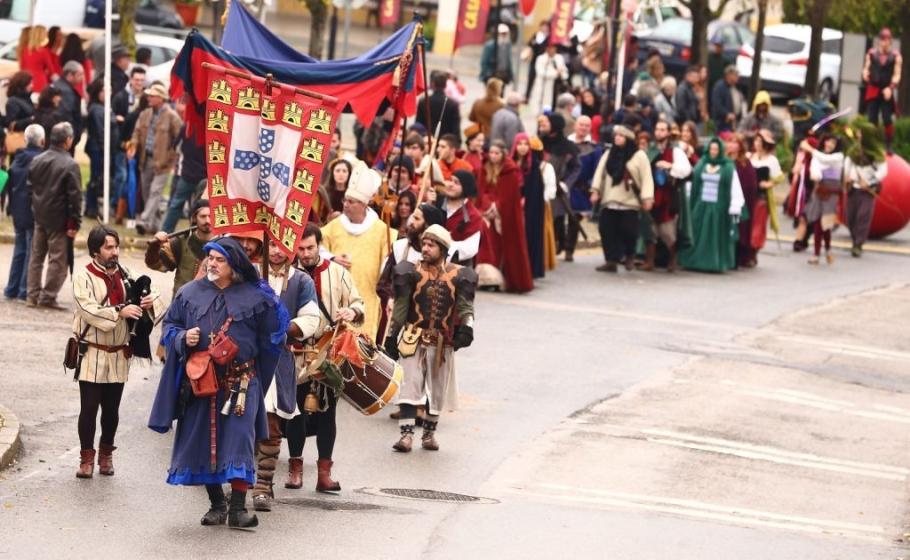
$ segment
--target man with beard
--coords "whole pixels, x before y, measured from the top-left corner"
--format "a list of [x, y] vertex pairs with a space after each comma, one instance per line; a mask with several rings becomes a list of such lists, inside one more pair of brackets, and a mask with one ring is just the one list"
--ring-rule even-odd
[[[435, 437], [440, 415], [447, 405], [446, 393], [454, 370], [454, 351], [471, 345], [473, 341], [474, 297], [478, 278], [472, 269], [445, 262], [453, 240], [448, 231], [440, 225], [432, 225], [426, 229], [421, 238], [421, 263], [403, 262], [396, 266], [394, 280], [396, 296], [390, 331], [385, 343], [386, 353], [395, 360], [400, 358], [405, 374], [399, 394], [400, 414], [400, 440], [392, 447], [398, 452], [409, 452], [412, 448], [417, 406], [426, 405], [426, 416], [423, 422], [422, 447], [434, 452], [440, 448]], [[402, 341], [403, 356], [399, 348], [399, 336], [403, 332], [417, 337], [415, 348]]]
[[[291, 261], [274, 241], [269, 240], [269, 284], [292, 316], [287, 332], [290, 349], [296, 354], [303, 354], [303, 340], [311, 338], [315, 333], [320, 321], [320, 316], [317, 302], [314, 282], [309, 275], [291, 265]], [[276, 378], [266, 392], [265, 401], [268, 423], [268, 439], [257, 441], [256, 450], [257, 460], [256, 483], [253, 489], [253, 503], [255, 511], [271, 511], [271, 502], [274, 497], [273, 488], [273, 477], [280, 452], [281, 440], [281, 419], [290, 420], [301, 413], [296, 409], [292, 415], [284, 412], [278, 407], [278, 394], [284, 394], [287, 390], [293, 395], [296, 391], [296, 383], [291, 380], [292, 384], [289, 388], [279, 388], [276, 384], [282, 380]]]
[[388, 257], [392, 267], [402, 262], [420, 262], [420, 237], [427, 227], [435, 224], [444, 225], [445, 221], [445, 216], [439, 208], [429, 203], [423, 203], [418, 206], [408, 220], [406, 228], [408, 235], [393, 242], [392, 252]]
[[654, 141], [649, 148], [647, 154], [651, 164], [654, 183], [654, 205], [649, 215], [642, 217], [646, 220], [650, 217], [650, 230], [645, 237], [645, 261], [642, 269], [647, 271], [654, 270], [657, 244], [658, 239], [666, 245], [670, 256], [667, 268], [670, 273], [676, 270], [677, 255], [676, 248], [678, 214], [680, 209], [679, 184], [692, 173], [692, 167], [684, 151], [670, 142], [669, 122], [662, 120], [655, 125], [654, 134]]
[[[230, 528], [249, 529], [258, 526], [258, 518], [245, 509], [247, 489], [255, 482], [255, 440], [269, 437], [266, 416], [262, 411], [265, 391], [278, 376], [277, 388], [293, 387], [294, 368], [285, 346], [290, 317], [273, 290], [261, 279], [236, 239], [221, 237], [206, 244], [206, 277], [189, 283], [174, 298], [162, 324], [162, 340], [167, 349], [167, 356], [148, 423], [149, 429], [165, 434], [177, 422], [167, 483], [175, 485], [205, 486], [211, 506], [200, 522], [206, 526], [228, 524]], [[294, 410], [293, 391], [278, 394], [278, 407], [290, 415]], [[222, 486], [230, 482], [232, 492], [228, 506]]]
[[175, 296], [181, 287], [190, 281], [204, 277], [205, 271], [202, 265], [205, 255], [203, 247], [212, 237], [212, 226], [209, 201], [205, 199], [199, 199], [193, 205], [193, 210], [189, 222], [197, 228], [185, 235], [179, 235], [171, 237], [164, 231], [158, 232], [148, 244], [145, 255], [145, 265], [152, 269], [163, 272], [175, 271], [173, 292]]
[[139, 305], [127, 304], [127, 295], [124, 281], [128, 274], [119, 264], [119, 237], [116, 231], [103, 225], [97, 225], [89, 232], [87, 245], [92, 261], [73, 274], [73, 291], [76, 304], [73, 332], [79, 343], [82, 357], [77, 367], [80, 397], [80, 411], [78, 425], [80, 444], [80, 466], [76, 474], [77, 478], [92, 478], [94, 469], [96, 418], [101, 408], [101, 431], [98, 460], [100, 474], [110, 476], [114, 474], [112, 454], [115, 449], [114, 440], [119, 421], [119, 407], [131, 361], [129, 320], [138, 320], [146, 311], [153, 316], [163, 311], [164, 305], [154, 290], [142, 298]]
[[[302, 487], [303, 450], [306, 436], [315, 434], [318, 453], [316, 490], [322, 492], [340, 492], [340, 484], [332, 479], [333, 453], [337, 432], [335, 417], [338, 397], [334, 391], [323, 384], [309, 378], [320, 369], [323, 360], [313, 360], [306, 364], [303, 373], [303, 382], [298, 385], [296, 397], [298, 408], [303, 412], [307, 396], [312, 393], [318, 401], [318, 411], [306, 412], [288, 421], [286, 431], [290, 456], [287, 482], [284, 488], [297, 489]], [[305, 273], [313, 280], [319, 313], [319, 322], [311, 338], [304, 342], [305, 352], [314, 348], [317, 341], [327, 332], [332, 330], [340, 320], [357, 327], [363, 323], [365, 314], [364, 302], [349, 271], [344, 267], [319, 255], [323, 232], [314, 224], [306, 224], [298, 249], [298, 260]]]
[[[588, 194], [590, 190], [592, 177], [603, 152], [602, 146], [594, 143], [591, 136], [592, 122], [589, 116], [582, 115], [575, 122], [573, 133], [568, 136], [567, 140], [576, 146], [579, 166], [578, 173], [573, 177], [566, 177], [570, 182], [557, 187], [555, 205], [559, 206], [559, 212], [566, 215], [568, 219], [564, 246], [565, 254], [564, 258], [566, 262], [573, 262], [575, 249], [581, 229], [581, 221], [592, 213]], [[566, 196], [566, 185], [569, 189]]]

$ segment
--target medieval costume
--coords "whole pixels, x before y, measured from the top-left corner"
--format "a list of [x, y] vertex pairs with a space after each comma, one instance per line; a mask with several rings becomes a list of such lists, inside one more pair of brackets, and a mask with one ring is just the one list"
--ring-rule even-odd
[[[538, 150], [531, 149], [531, 138], [525, 133], [519, 133], [514, 139], [510, 155], [510, 159], [516, 162], [522, 174], [523, 179], [522, 194], [524, 201], [523, 208], [524, 212], [525, 238], [530, 265], [533, 278], [542, 278], [545, 274], [544, 251], [544, 226], [545, 210], [544, 187], [540, 164], [542, 145], [538, 138], [534, 139], [538, 145]], [[516, 156], [516, 147], [523, 142], [528, 144], [528, 153], [524, 156]]]
[[[223, 289], [207, 278], [188, 283], [177, 295], [164, 318], [162, 330], [167, 356], [148, 423], [152, 430], [165, 434], [177, 420], [172, 457], [166, 482], [176, 485], [206, 485], [211, 507], [202, 520], [202, 525], [221, 525], [227, 520], [232, 527], [250, 528], [258, 524], [257, 518], [246, 513], [245, 502], [248, 487], [255, 482], [255, 440], [269, 437], [263, 393], [275, 377], [286, 377], [277, 384], [278, 389], [293, 388], [294, 369], [291, 356], [283, 346], [290, 317], [273, 290], [261, 279], [236, 239], [224, 237], [208, 243], [203, 249], [208, 253], [221, 255], [234, 272], [234, 281]], [[290, 415], [294, 410], [294, 394], [285, 390], [277, 395], [279, 409]], [[198, 344], [191, 347], [187, 342], [188, 330], [199, 328]], [[221, 484], [231, 482], [232, 492], [229, 512]], [[211, 367], [216, 379], [209, 383]], [[192, 383], [188, 371], [197, 377]], [[214, 396], [203, 396], [210, 393], [214, 384]]]
[[[377, 332], [381, 321], [380, 300], [376, 290], [382, 266], [388, 254], [390, 245], [397, 239], [397, 232], [388, 227], [372, 209], [367, 208], [365, 219], [359, 223], [354, 223], [343, 213], [322, 228], [324, 249], [334, 255], [344, 255], [351, 263], [351, 273], [364, 302], [366, 315], [363, 324], [358, 330], [373, 339], [382, 334]], [[345, 195], [368, 205], [380, 186], [381, 178], [376, 172], [360, 163], [354, 169]]]
[[645, 203], [654, 200], [654, 183], [647, 155], [636, 146], [634, 132], [622, 125], [614, 125], [614, 137], [622, 136], [625, 140], [623, 145], [614, 144], [602, 157], [596, 169], [592, 184], [592, 190], [601, 207], [599, 219], [599, 227], [605, 263], [597, 270], [616, 273], [618, 263], [623, 261], [627, 270], [634, 270], [634, 255], [639, 233], [639, 213]]
[[[478, 256], [476, 268], [480, 286], [504, 289], [509, 292], [524, 293], [533, 289], [533, 282], [525, 237], [525, 227], [522, 209], [522, 175], [517, 165], [506, 156], [504, 144], [490, 146], [490, 158], [487, 162], [478, 187], [478, 207], [487, 223], [489, 234], [481, 243], [481, 250]], [[499, 163], [493, 163], [493, 152], [498, 149], [500, 156]]]
[[[288, 479], [285, 488], [298, 489], [302, 486], [303, 451], [306, 437], [315, 435], [318, 453], [317, 468], [318, 475], [316, 491], [335, 492], [342, 488], [330, 477], [333, 464], [333, 452], [337, 433], [336, 412], [338, 397], [334, 390], [323, 384], [310, 379], [311, 374], [319, 370], [323, 360], [312, 360], [307, 363], [298, 363], [299, 373], [296, 397], [297, 405], [302, 413], [287, 422], [286, 432], [290, 457]], [[317, 341], [335, 327], [335, 318], [338, 311], [345, 308], [354, 311], [354, 319], [349, 323], [355, 328], [362, 325], [365, 315], [364, 304], [350, 272], [342, 266], [320, 257], [313, 266], [306, 266], [297, 272], [308, 275], [313, 280], [319, 313], [319, 322], [311, 338], [304, 342], [304, 356], [314, 348]], [[313, 394], [318, 401], [315, 411], [306, 411], [307, 396]]]
[[[454, 351], [469, 346], [473, 340], [474, 294], [478, 276], [470, 269], [445, 262], [444, 256], [450, 248], [451, 237], [443, 227], [434, 224], [423, 233], [423, 240], [430, 239], [439, 246], [442, 255], [438, 262], [402, 263], [396, 267], [394, 280], [396, 296], [389, 337], [385, 341], [386, 353], [395, 360], [399, 358], [405, 373], [399, 395], [401, 414], [399, 421], [401, 438], [393, 448], [401, 453], [410, 451], [415, 427], [416, 407], [425, 404], [427, 413], [423, 423], [422, 446], [428, 450], [438, 450], [435, 434], [442, 411], [447, 407], [446, 394], [454, 367]], [[399, 334], [403, 336], [399, 346]]]
[[532, 140], [532, 149], [540, 148], [541, 156], [540, 167], [544, 190], [543, 256], [544, 260], [544, 270], [555, 270], [557, 249], [552, 206], [557, 203], [557, 189], [563, 189], [557, 180], [554, 168], [545, 158], [545, 153], [542, 152], [543, 146], [535, 136]]
[[878, 125], [880, 115], [884, 128], [886, 145], [890, 148], [893, 135], [893, 115], [896, 107], [895, 98], [901, 80], [902, 59], [901, 54], [892, 48], [892, 34], [888, 28], [883, 28], [879, 34], [879, 46], [868, 51], [865, 58], [863, 73], [863, 80], [866, 84], [864, 100], [867, 104], [867, 118], [873, 125]]
[[[72, 330], [82, 348], [80, 364], [77, 368], [81, 406], [78, 423], [80, 443], [80, 468], [76, 475], [80, 478], [91, 478], [96, 451], [94, 443], [98, 410], [101, 409], [101, 431], [98, 461], [100, 475], [113, 475], [112, 453], [115, 449], [114, 440], [119, 421], [119, 405], [128, 376], [132, 353], [130, 345], [132, 322], [120, 315], [121, 309], [129, 303], [128, 292], [129, 272], [115, 263], [112, 269], [98, 264], [95, 259], [83, 268], [76, 270], [72, 278], [76, 307]], [[153, 290], [150, 294], [154, 299], [153, 307], [148, 310], [148, 321], [163, 312], [165, 305]]]
[[[695, 270], [719, 272], [735, 268], [735, 246], [738, 233], [737, 224], [744, 202], [743, 196], [735, 166], [725, 155], [724, 143], [716, 137], [710, 140], [701, 159], [693, 172], [691, 193], [689, 200], [693, 232], [692, 245], [680, 252], [679, 260], [683, 267]], [[719, 150], [715, 156], [711, 154], [712, 144]]]
[[809, 259], [810, 264], [818, 264], [822, 242], [824, 241], [827, 262], [830, 264], [834, 261], [831, 252], [831, 233], [836, 221], [837, 207], [842, 193], [844, 157], [843, 152], [827, 151], [826, 143], [836, 145], [837, 139], [833, 137], [823, 138], [820, 144], [821, 150], [817, 150], [806, 145], [807, 151], [811, 150], [811, 157], [810, 176], [816, 184], [806, 208], [806, 221], [814, 225], [814, 256]]
[[649, 147], [647, 154], [652, 166], [652, 174], [654, 182], [654, 205], [650, 212], [652, 230], [650, 233], [655, 242], [646, 244], [644, 270], [652, 270], [655, 265], [656, 248], [658, 240], [664, 243], [669, 252], [668, 270], [672, 272], [676, 269], [677, 255], [677, 232], [680, 207], [682, 181], [692, 173], [692, 167], [684, 151], [673, 143], [668, 136], [662, 146], [659, 142], [652, 143]]
[[862, 256], [863, 245], [867, 239], [872, 220], [876, 195], [881, 192], [882, 183], [888, 172], [887, 164], [882, 144], [882, 136], [878, 127], [859, 117], [852, 121], [848, 129], [852, 136], [852, 141], [846, 151], [847, 158], [844, 165], [844, 180], [848, 188], [848, 196], [846, 212], [846, 224], [850, 232], [852, 240], [851, 256], [858, 257]]
[[740, 145], [741, 151], [734, 160], [736, 174], [742, 189], [744, 201], [744, 211], [741, 215], [738, 227], [738, 237], [736, 249], [738, 266], [749, 268], [756, 266], [756, 249], [752, 243], [753, 219], [759, 190], [757, 174], [751, 162], [745, 154], [744, 146]]
[[445, 227], [449, 232], [453, 240], [451, 248], [453, 256], [453, 262], [466, 266], [472, 266], [475, 258], [478, 253], [481, 241], [488, 233], [486, 225], [481, 214], [471, 200], [477, 196], [477, 188], [475, 179], [472, 173], [460, 170], [453, 173], [453, 180], [457, 180], [463, 189], [460, 198], [444, 197], [437, 201], [446, 215]]
[[571, 262], [575, 244], [570, 245], [567, 239], [567, 216], [571, 209], [566, 190], [568, 185], [574, 184], [581, 168], [580, 156], [578, 146], [566, 138], [565, 131], [565, 118], [558, 114], [552, 113], [541, 117], [547, 120], [548, 132], [538, 131], [544, 148], [545, 158], [553, 167], [558, 183], [567, 187], [556, 191], [554, 201], [551, 207], [553, 218], [553, 224], [557, 246], [557, 253], [566, 251], [566, 262]]
[[775, 232], [779, 232], [779, 226], [774, 192], [775, 186], [785, 180], [781, 166], [775, 154], [775, 147], [773, 134], [768, 129], [761, 129], [753, 140], [755, 149], [751, 155], [750, 160], [756, 171], [759, 187], [758, 198], [756, 202], [753, 218], [752, 244], [757, 251], [764, 247], [767, 236], [768, 225]]
[[[200, 279], [204, 274], [204, 268], [202, 264], [205, 257], [203, 247], [207, 240], [199, 237], [198, 229], [187, 234], [171, 237], [167, 243], [163, 244], [154, 237], [148, 244], [145, 255], [145, 265], [151, 269], [163, 272], [175, 271], [173, 293], [174, 297], [181, 287], [190, 281]], [[194, 202], [190, 223], [196, 227], [196, 218], [202, 208], [209, 208], [209, 200], [201, 199]], [[207, 227], [210, 234], [211, 228]]]
[[[291, 315], [291, 325], [288, 332], [288, 339], [291, 351], [302, 346], [302, 340], [311, 338], [316, 331], [320, 321], [320, 314], [316, 299], [315, 285], [309, 275], [291, 266], [288, 261], [279, 266], [269, 263], [269, 284]], [[275, 378], [266, 391], [265, 402], [269, 432], [268, 439], [257, 442], [257, 480], [252, 492], [254, 509], [258, 511], [270, 511], [273, 494], [273, 481], [276, 464], [279, 458], [282, 434], [281, 427], [282, 419], [288, 420], [300, 414], [300, 410], [295, 410], [293, 414], [287, 414], [278, 407], [278, 394], [288, 391], [296, 393], [296, 380]], [[290, 381], [294, 385], [289, 389], [277, 387], [281, 381]]]

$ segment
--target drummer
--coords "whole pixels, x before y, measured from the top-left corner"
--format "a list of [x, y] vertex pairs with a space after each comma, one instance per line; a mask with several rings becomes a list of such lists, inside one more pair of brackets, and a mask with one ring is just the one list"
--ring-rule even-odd
[[474, 295], [478, 277], [472, 269], [446, 262], [446, 256], [453, 242], [450, 233], [442, 226], [437, 224], [427, 227], [421, 237], [421, 261], [416, 264], [405, 261], [396, 265], [393, 278], [395, 289], [395, 302], [388, 336], [385, 342], [386, 353], [393, 359], [400, 359], [405, 374], [399, 397], [400, 413], [400, 440], [393, 445], [393, 449], [400, 452], [411, 452], [417, 406], [425, 404], [426, 408], [421, 444], [424, 449], [434, 451], [439, 449], [435, 434], [441, 412], [445, 410], [448, 386], [453, 381], [454, 363], [454, 351], [470, 346], [473, 340]]
[[[337, 492], [341, 490], [340, 484], [331, 478], [333, 450], [336, 438], [336, 409], [338, 397], [333, 390], [315, 381], [307, 380], [297, 386], [297, 402], [302, 414], [287, 422], [286, 432], [290, 457], [288, 479], [284, 488], [297, 489], [302, 488], [302, 454], [306, 436], [315, 434], [318, 454], [316, 490], [320, 492]], [[302, 268], [314, 281], [320, 320], [313, 337], [309, 342], [312, 346], [325, 332], [333, 329], [337, 322], [344, 321], [356, 327], [362, 325], [364, 318], [364, 303], [348, 270], [337, 264], [320, 256], [320, 245], [322, 241], [322, 231], [314, 224], [308, 223], [298, 247], [298, 261]], [[310, 413], [305, 412], [305, 399], [312, 391], [318, 398], [318, 412]], [[319, 364], [307, 364], [307, 371], [316, 371]]]

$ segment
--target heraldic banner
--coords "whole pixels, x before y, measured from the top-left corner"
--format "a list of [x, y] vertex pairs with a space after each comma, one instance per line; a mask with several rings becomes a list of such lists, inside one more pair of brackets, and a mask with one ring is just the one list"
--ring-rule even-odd
[[340, 103], [332, 97], [313, 97], [293, 87], [252, 76], [240, 77], [222, 67], [206, 64], [208, 91], [206, 102], [205, 136], [208, 189], [215, 233], [222, 234], [264, 230], [287, 255], [294, 256], [328, 155], [329, 145], [339, 117]]

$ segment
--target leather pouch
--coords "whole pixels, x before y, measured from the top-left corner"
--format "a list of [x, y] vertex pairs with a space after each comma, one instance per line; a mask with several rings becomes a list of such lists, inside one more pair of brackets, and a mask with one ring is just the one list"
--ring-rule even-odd
[[402, 331], [398, 343], [398, 349], [401, 357], [408, 357], [413, 356], [416, 352], [418, 343], [422, 334], [422, 329], [412, 324], [408, 324]]
[[186, 364], [186, 374], [189, 380], [194, 396], [199, 397], [210, 397], [216, 395], [218, 390], [218, 384], [212, 357], [208, 351], [201, 351], [192, 353]]
[[227, 320], [208, 348], [208, 351], [215, 363], [219, 365], [227, 365], [231, 363], [236, 356], [239, 350], [238, 346], [228, 334], [227, 336], [227, 331], [233, 319], [229, 316]]

